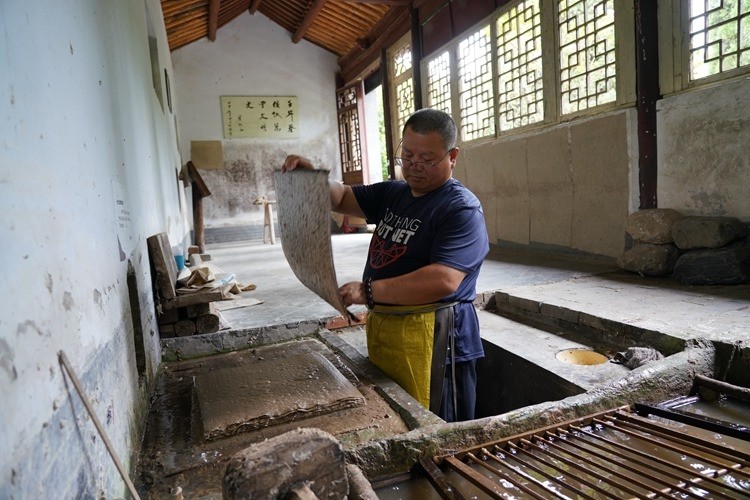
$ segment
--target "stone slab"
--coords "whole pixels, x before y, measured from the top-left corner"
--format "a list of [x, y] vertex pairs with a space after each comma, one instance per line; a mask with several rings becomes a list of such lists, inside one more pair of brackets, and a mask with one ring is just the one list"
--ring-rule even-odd
[[193, 379], [194, 400], [199, 411], [199, 438], [208, 441], [283, 423], [299, 420], [348, 408], [364, 405], [366, 399], [321, 353], [307, 352], [276, 360], [260, 361], [240, 366], [195, 375]]

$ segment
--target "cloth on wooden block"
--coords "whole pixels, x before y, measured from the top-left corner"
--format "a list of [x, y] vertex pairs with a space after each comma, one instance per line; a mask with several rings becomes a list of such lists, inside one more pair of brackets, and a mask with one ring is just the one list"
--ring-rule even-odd
[[647, 347], [629, 347], [626, 351], [616, 353], [611, 361], [615, 363], [622, 364], [631, 369], [639, 367], [649, 362], [663, 359], [664, 357], [660, 352], [653, 348]]

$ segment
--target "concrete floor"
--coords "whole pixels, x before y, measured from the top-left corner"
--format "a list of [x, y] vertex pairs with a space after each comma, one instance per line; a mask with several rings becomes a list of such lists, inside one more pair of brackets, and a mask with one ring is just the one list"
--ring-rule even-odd
[[[514, 297], [572, 310], [685, 339], [700, 337], [723, 343], [741, 342], [746, 349], [750, 340], [750, 284], [727, 286], [691, 286], [681, 285], [668, 278], [643, 277], [618, 269], [614, 260], [542, 255], [538, 253], [493, 248], [482, 268], [477, 287], [479, 293], [500, 291]], [[243, 295], [262, 301], [261, 304], [227, 310], [222, 313], [235, 331], [326, 319], [337, 315], [337, 311], [301, 284], [293, 274], [283, 254], [281, 242], [274, 245], [257, 242], [237, 242], [207, 245], [206, 252], [211, 254], [214, 263], [227, 272], [234, 273], [241, 283], [254, 283], [258, 288]], [[360, 279], [371, 235], [364, 233], [334, 234], [332, 238], [334, 262], [339, 284]], [[364, 311], [363, 307], [353, 306], [353, 312]]]

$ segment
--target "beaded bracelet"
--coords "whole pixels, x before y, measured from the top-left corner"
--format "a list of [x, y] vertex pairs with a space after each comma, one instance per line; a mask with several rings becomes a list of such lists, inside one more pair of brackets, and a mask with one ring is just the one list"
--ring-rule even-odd
[[374, 309], [375, 305], [372, 295], [372, 278], [368, 277], [364, 282], [365, 294], [365, 298], [368, 309]]

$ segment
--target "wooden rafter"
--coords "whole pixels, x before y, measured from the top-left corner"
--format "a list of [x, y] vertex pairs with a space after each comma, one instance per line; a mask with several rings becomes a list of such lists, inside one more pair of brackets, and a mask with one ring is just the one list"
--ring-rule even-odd
[[[214, 42], [221, 28], [246, 11], [251, 15], [261, 13], [289, 32], [293, 42], [298, 43], [303, 39], [328, 51], [346, 61], [358, 60], [358, 67], [364, 51], [371, 50], [365, 56], [377, 58], [379, 49], [374, 48], [382, 38], [382, 30], [391, 31], [392, 27], [380, 23], [393, 10], [402, 11], [413, 5], [436, 0], [269, 0], [160, 0], [169, 46], [172, 51], [205, 37]], [[372, 31], [378, 24], [381, 31]]]
[[218, 18], [219, 14], [220, 0], [209, 0], [208, 27], [208, 38], [211, 42], [215, 41], [218, 27]]
[[296, 44], [305, 36], [305, 34], [314, 21], [316, 16], [317, 16], [326, 4], [327, 0], [315, 0], [315, 1], [310, 8], [302, 22], [294, 34], [292, 40]]
[[341, 0], [345, 3], [375, 4], [396, 6], [403, 5], [410, 5], [413, 0]]
[[252, 0], [252, 1], [248, 9], [249, 13], [253, 15], [257, 12], [260, 6], [261, 0]]

